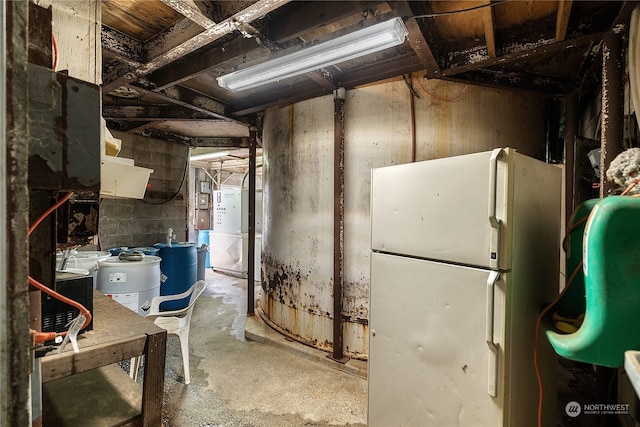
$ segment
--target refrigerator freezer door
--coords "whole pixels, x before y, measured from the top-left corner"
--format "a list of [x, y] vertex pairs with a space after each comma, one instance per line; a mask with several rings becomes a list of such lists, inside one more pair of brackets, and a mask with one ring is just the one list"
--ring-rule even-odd
[[[500, 234], [495, 227], [502, 227], [501, 219], [506, 215], [507, 173], [508, 154], [512, 150], [503, 150], [501, 158], [496, 158], [495, 152], [485, 152], [375, 169], [372, 172], [372, 250], [495, 269], [509, 268], [497, 259], [508, 250], [502, 247], [498, 253]], [[495, 219], [490, 218], [491, 213], [495, 213]]]
[[[496, 427], [502, 425], [504, 393], [504, 286], [502, 282], [489, 284], [492, 271], [377, 253], [372, 253], [371, 273], [368, 426], [451, 426]], [[493, 293], [493, 307], [488, 307], [488, 291]], [[489, 339], [498, 347], [498, 356], [488, 343]], [[492, 397], [489, 392], [492, 382], [495, 387], [496, 397]], [[487, 320], [487, 314], [492, 314], [491, 324]]]

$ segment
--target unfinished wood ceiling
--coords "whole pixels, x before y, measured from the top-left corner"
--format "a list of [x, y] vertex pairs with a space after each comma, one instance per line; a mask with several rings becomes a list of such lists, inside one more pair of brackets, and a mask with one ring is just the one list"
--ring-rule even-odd
[[[571, 93], [598, 76], [601, 63], [600, 49], [603, 35], [610, 31], [625, 33], [634, 2], [485, 0], [453, 1], [309, 1], [268, 0], [248, 1], [148, 0], [107, 0], [102, 2], [103, 114], [111, 128], [198, 146], [238, 146], [249, 134], [248, 125], [256, 121], [255, 114], [269, 107], [285, 105], [329, 93], [339, 87], [349, 88], [413, 72], [423, 72], [425, 77], [538, 92], [553, 96]], [[407, 40], [399, 46], [253, 89], [233, 92], [218, 86], [217, 77], [274, 57], [310, 46], [376, 22], [384, 21], [401, 16], [409, 32]]]

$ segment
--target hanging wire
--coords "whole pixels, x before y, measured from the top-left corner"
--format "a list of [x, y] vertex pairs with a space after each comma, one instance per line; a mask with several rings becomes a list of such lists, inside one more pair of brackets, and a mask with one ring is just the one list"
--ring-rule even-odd
[[492, 7], [496, 5], [504, 3], [511, 0], [500, 0], [491, 3], [477, 6], [469, 8], [450, 11], [437, 12], [421, 15], [413, 16], [414, 19], [434, 17], [446, 15], [451, 15], [459, 13], [467, 12], [476, 10], [488, 7]]
[[444, 98], [437, 95], [431, 92], [425, 88], [420, 80], [414, 77], [414, 79], [418, 84], [423, 91], [432, 97], [438, 100], [445, 102], [452, 102], [456, 101], [468, 90], [469, 86], [467, 83], [464, 88], [461, 91], [461, 92], [452, 98]]
[[412, 81], [412, 76], [406, 77], [408, 76], [403, 74], [402, 76], [405, 83], [410, 92], [417, 98], [420, 99], [420, 96], [413, 86]]
[[140, 200], [144, 203], [154, 205], [162, 205], [170, 202], [176, 199], [180, 193], [185, 181], [188, 169], [189, 163], [189, 147], [186, 147], [185, 162], [182, 176], [180, 184], [175, 192], [172, 197], [167, 200], [164, 200], [160, 202], [153, 202], [148, 200], [142, 199]]

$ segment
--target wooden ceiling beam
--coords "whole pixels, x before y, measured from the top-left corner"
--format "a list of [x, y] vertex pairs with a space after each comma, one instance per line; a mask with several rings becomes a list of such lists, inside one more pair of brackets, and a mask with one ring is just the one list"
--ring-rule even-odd
[[[144, 76], [164, 66], [181, 58], [237, 29], [239, 24], [247, 24], [256, 19], [258, 19], [289, 2], [291, 0], [258, 0], [257, 2], [219, 23], [205, 30], [199, 34], [164, 53], [135, 69], [134, 73], [135, 75], [134, 79]], [[130, 82], [132, 79], [125, 76], [117, 80], [103, 84], [103, 91], [109, 92], [117, 88]]]
[[162, 89], [179, 84], [190, 79], [215, 67], [224, 68], [231, 68], [233, 60], [243, 56], [248, 61], [252, 61], [264, 57], [268, 57], [269, 52], [265, 49], [261, 49], [253, 39], [241, 38], [237, 38], [224, 46], [206, 50], [197, 54], [187, 56], [176, 61], [148, 75], [148, 79], [155, 84], [158, 89]]
[[222, 119], [213, 118], [209, 115], [198, 112], [188, 109], [169, 106], [149, 105], [128, 105], [130, 106], [103, 105], [102, 110], [102, 115], [105, 119], [131, 121], [140, 120], [197, 120], [218, 122], [227, 121]]
[[[486, 43], [488, 56], [491, 58], [496, 58], [495, 26], [493, 7], [486, 7], [481, 10], [484, 28], [485, 40]], [[491, 0], [484, 0], [484, 4], [489, 5], [491, 4]]]
[[249, 139], [245, 137], [239, 137], [235, 138], [227, 137], [190, 137], [171, 132], [148, 127], [141, 127], [134, 132], [140, 135], [151, 138], [164, 140], [169, 142], [183, 144], [192, 147], [206, 147], [229, 148], [249, 148]]
[[568, 26], [573, 0], [559, 0], [556, 18], [556, 27], [555, 36], [556, 42], [560, 42], [565, 40], [567, 32]]
[[234, 138], [212, 137], [192, 137], [191, 140], [191, 145], [195, 147], [208, 147], [231, 148], [249, 148], [249, 139], [245, 137]]
[[510, 89], [539, 93], [554, 96], [564, 96], [576, 89], [579, 85], [580, 81], [576, 79], [561, 78], [522, 71], [505, 70], [483, 69], [479, 69], [458, 74], [444, 79], [446, 80], [488, 87], [500, 87]]
[[432, 78], [436, 78], [440, 77], [440, 68], [430, 47], [418, 23], [413, 17], [413, 13], [407, 1], [399, 1], [395, 2], [390, 2], [390, 6], [402, 16], [406, 18], [405, 25], [409, 33], [408, 40], [411, 47], [426, 70], [427, 77]]
[[[222, 47], [217, 47], [185, 57], [150, 74], [149, 79], [160, 88], [164, 88], [181, 83], [213, 68], [232, 71], [239, 61], [246, 63], [268, 58], [270, 53], [269, 49], [264, 49], [254, 40], [247, 38], [236, 38]], [[358, 9], [354, 8], [354, 2], [332, 2], [325, 7], [323, 3], [315, 4], [311, 7], [303, 8], [293, 13], [292, 17], [288, 19], [286, 25], [278, 25], [269, 29], [271, 39], [278, 42], [291, 40], [310, 28], [325, 28], [332, 22], [358, 13], [362, 13], [362, 9], [374, 8], [386, 2], [372, 2], [358, 3]], [[321, 83], [327, 87], [334, 83]], [[310, 78], [317, 78], [318, 74]], [[421, 34], [418, 29], [417, 34]]]
[[[507, 53], [495, 58], [488, 58], [484, 60], [476, 60], [477, 56], [475, 51], [467, 51], [462, 54], [456, 54], [455, 52], [450, 55], [450, 60], [454, 65], [448, 68], [442, 70], [442, 77], [452, 76], [464, 72], [490, 67], [498, 64], [503, 65], [513, 61], [525, 58], [533, 58], [558, 52], [568, 48], [582, 45], [601, 40], [605, 32], [600, 32], [561, 42], [554, 43], [555, 39], [542, 39], [534, 43], [526, 44], [527, 48]], [[482, 51], [482, 48], [477, 49]]]
[[101, 29], [101, 46], [103, 50], [108, 52], [109, 55], [131, 67], [137, 67], [141, 66], [144, 60], [144, 53], [143, 44], [136, 40], [120, 32], [103, 25]]
[[285, 22], [281, 22], [277, 25], [273, 25], [270, 29], [270, 37], [277, 42], [283, 42], [298, 38], [308, 42], [306, 35], [310, 34], [335, 32], [346, 26], [351, 26], [350, 19], [355, 17], [359, 20], [376, 16], [387, 13], [392, 9], [386, 1], [333, 1], [329, 2], [312, 2], [305, 6], [292, 11]]
[[158, 92], [146, 89], [136, 85], [130, 84], [126, 86], [143, 95], [154, 97], [169, 103], [187, 108], [207, 115], [212, 118], [217, 118], [229, 121], [237, 121], [230, 118], [225, 115], [225, 106], [218, 102], [201, 94], [186, 88], [179, 86], [174, 87], [169, 90]]
[[146, 42], [144, 48], [146, 52], [145, 60], [157, 57], [166, 53], [172, 49], [188, 41], [202, 32], [204, 28], [187, 18], [183, 18], [172, 26], [157, 34]]
[[195, 5], [195, 3], [184, 0], [160, 0], [166, 5], [170, 7], [188, 19], [205, 29], [211, 28], [217, 24], [207, 16], [199, 9]]

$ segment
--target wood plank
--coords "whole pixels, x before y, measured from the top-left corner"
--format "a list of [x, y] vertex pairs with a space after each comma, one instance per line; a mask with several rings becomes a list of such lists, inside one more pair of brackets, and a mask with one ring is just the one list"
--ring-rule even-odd
[[142, 411], [142, 426], [151, 426], [155, 427], [162, 424], [162, 397], [164, 393], [165, 353], [167, 333], [149, 335], [146, 348], [144, 370], [144, 386], [141, 405]]
[[506, 54], [500, 56], [496, 58], [490, 58], [473, 62], [467, 61], [459, 64], [457, 60], [455, 65], [449, 68], [443, 69], [441, 75], [445, 77], [452, 76], [464, 72], [493, 66], [499, 64], [507, 64], [513, 61], [525, 58], [533, 58], [561, 51], [569, 47], [584, 45], [594, 41], [600, 41], [604, 33], [596, 33], [585, 36], [568, 40], [562, 42], [554, 43], [554, 39], [541, 40], [537, 43], [531, 45], [524, 49]]
[[[273, 25], [270, 29], [270, 37], [276, 42], [285, 42], [297, 38], [307, 41], [317, 38], [330, 32], [334, 32], [353, 25], [362, 20], [363, 15], [371, 10], [376, 11], [375, 16], [389, 12], [393, 7], [389, 7], [385, 1], [364, 1], [360, 2], [346, 1], [337, 2], [312, 2], [291, 11], [287, 20], [279, 25]], [[412, 16], [411, 12], [405, 16]]]
[[[495, 58], [496, 56], [495, 30], [494, 13], [492, 7], [486, 7], [482, 9], [482, 15], [484, 28], [485, 40], [487, 48], [487, 52], [490, 58]], [[485, 0], [483, 4], [489, 5], [491, 4], [491, 0]]]
[[[183, 57], [233, 31], [237, 28], [238, 23], [249, 23], [264, 16], [268, 13], [289, 2], [289, 0], [258, 0], [257, 2], [227, 19], [179, 45], [171, 49], [165, 53], [151, 60], [134, 71], [138, 78], [146, 75], [174, 61]], [[103, 86], [103, 90], [107, 92], [116, 89], [129, 81], [129, 79], [123, 78], [108, 83]]]
[[63, 353], [49, 354], [41, 359], [42, 382], [46, 382], [110, 364], [142, 354], [145, 348], [145, 343], [149, 334], [166, 334], [165, 330], [97, 291], [94, 291], [94, 306], [93, 319], [94, 329], [83, 334], [78, 337], [79, 353], [74, 353], [71, 344], [67, 345]]
[[68, 70], [68, 75], [98, 85], [101, 79], [100, 36], [100, 25], [96, 25], [100, 20], [100, 1], [96, 0], [79, 1], [71, 0], [42, 0], [38, 2], [40, 6], [47, 6], [51, 5], [53, 14], [53, 31], [57, 40], [59, 52], [58, 70]]
[[206, 29], [210, 28], [216, 25], [216, 23], [198, 9], [195, 5], [184, 0], [161, 0], [164, 4], [170, 7], [188, 19], [194, 22], [200, 26]]
[[[436, 78], [440, 76], [440, 68], [430, 47], [418, 23], [414, 18], [410, 18], [404, 23], [409, 33], [408, 38], [409, 43], [425, 69], [428, 78]], [[391, 2], [390, 4], [393, 9], [398, 11], [399, 14], [403, 16], [411, 16], [413, 13], [409, 5], [405, 0], [401, 2]]]
[[177, 86], [156, 92], [133, 85], [130, 85], [130, 88], [140, 93], [159, 98], [164, 101], [190, 109], [197, 112], [205, 114], [213, 118], [217, 118], [230, 121], [236, 121], [229, 118], [224, 115], [225, 109], [224, 105], [204, 95], [194, 92], [187, 88]]
[[[109, 342], [86, 347], [86, 341], [79, 339], [80, 353], [75, 353], [67, 351], [62, 354], [49, 355], [41, 359], [42, 381], [44, 383], [68, 376], [88, 371], [97, 367], [114, 363], [139, 355], [143, 353], [146, 340], [146, 336], [140, 336], [127, 339], [123, 339], [115, 341], [111, 340]], [[94, 331], [89, 331], [83, 335], [94, 335]], [[72, 347], [69, 343], [68, 347]]]
[[[114, 364], [60, 379], [44, 384], [43, 389], [43, 425], [66, 427], [73, 427], [85, 425], [95, 427], [107, 427], [131, 423], [141, 418], [141, 412], [143, 395], [141, 386], [134, 382], [120, 366]], [[159, 419], [155, 426], [161, 425], [159, 418], [162, 411], [158, 408], [158, 415], [153, 417]], [[162, 399], [158, 399], [161, 405]]]
[[176, 119], [195, 120], [193, 119], [206, 120], [210, 120], [221, 121], [221, 119], [212, 119], [209, 114], [203, 114], [189, 109], [162, 105], [126, 106], [103, 105], [102, 112], [102, 116], [106, 119], [135, 121], [136, 120], [155, 120]]
[[118, 31], [114, 30], [102, 25], [101, 38], [101, 43], [102, 49], [107, 51], [110, 56], [123, 62], [131, 67], [139, 67], [143, 61], [143, 45], [136, 40]]
[[118, 30], [142, 42], [146, 41], [165, 28], [172, 26], [176, 22], [181, 19], [181, 15], [161, 2], [144, 0], [109, 0], [100, 2], [102, 7], [102, 24]]
[[156, 35], [145, 43], [145, 49], [147, 53], [147, 58], [154, 58], [163, 54], [201, 33], [204, 29], [186, 17]]
[[564, 41], [566, 36], [573, 0], [559, 0], [557, 13], [556, 20], [556, 27], [555, 38], [557, 42]]

